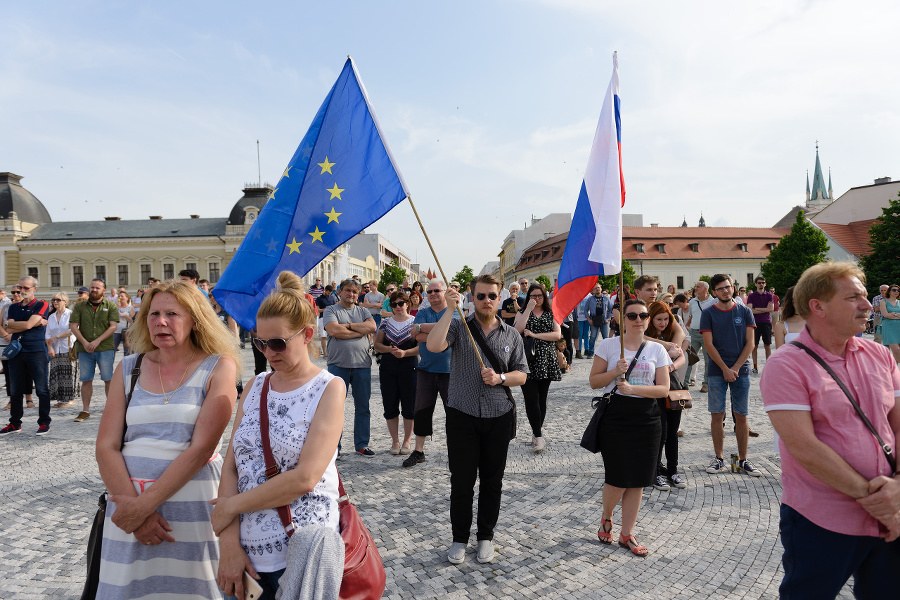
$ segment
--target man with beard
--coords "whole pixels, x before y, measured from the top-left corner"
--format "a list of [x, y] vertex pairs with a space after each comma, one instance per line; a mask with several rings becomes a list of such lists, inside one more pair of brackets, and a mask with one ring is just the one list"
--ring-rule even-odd
[[48, 384], [48, 362], [46, 346], [44, 339], [46, 321], [50, 308], [48, 302], [35, 299], [38, 282], [34, 277], [26, 276], [19, 280], [20, 302], [11, 302], [0, 332], [8, 343], [16, 339], [21, 345], [21, 350], [7, 361], [6, 365], [10, 372], [10, 397], [11, 411], [9, 424], [0, 431], [0, 435], [21, 432], [21, 422], [24, 411], [23, 398], [29, 377], [33, 377], [34, 387], [39, 399], [39, 414], [37, 435], [44, 435], [50, 432], [50, 396]]
[[78, 357], [83, 409], [74, 420], [79, 423], [90, 417], [89, 409], [92, 395], [95, 368], [99, 367], [100, 375], [105, 387], [105, 391], [108, 397], [110, 382], [112, 377], [115, 352], [113, 337], [119, 318], [118, 306], [105, 296], [106, 285], [103, 279], [92, 279], [87, 301], [77, 303], [73, 309], [70, 318], [70, 328], [76, 337], [75, 348]]
[[449, 396], [446, 408], [446, 426], [449, 470], [451, 474], [450, 513], [453, 541], [447, 557], [453, 565], [464, 562], [473, 515], [472, 504], [476, 478], [480, 478], [477, 527], [478, 561], [484, 563], [491, 562], [494, 557], [493, 534], [499, 515], [503, 478], [509, 445], [515, 426], [515, 403], [509, 388], [525, 383], [528, 371], [521, 335], [496, 315], [501, 283], [491, 275], [480, 275], [473, 280], [474, 315], [467, 318], [467, 325], [486, 359], [484, 367], [479, 364], [477, 352], [464, 329], [462, 321], [453, 319], [453, 314], [461, 300], [460, 294], [454, 288], [446, 292], [447, 309], [428, 334], [426, 344], [428, 351], [438, 353], [451, 347], [453, 358], [450, 367]]

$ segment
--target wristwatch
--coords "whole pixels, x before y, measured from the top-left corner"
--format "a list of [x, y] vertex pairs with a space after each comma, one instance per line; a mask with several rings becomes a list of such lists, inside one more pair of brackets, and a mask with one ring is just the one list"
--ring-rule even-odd
[[501, 383], [500, 385], [504, 385], [506, 381], [506, 377], [505, 374], [501, 373], [500, 375]]

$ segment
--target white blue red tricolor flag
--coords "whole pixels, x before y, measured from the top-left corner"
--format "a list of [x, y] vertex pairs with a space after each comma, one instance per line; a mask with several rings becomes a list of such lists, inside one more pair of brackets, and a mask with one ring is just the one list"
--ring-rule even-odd
[[614, 53], [612, 75], [602, 107], [581, 189], [560, 268], [552, 305], [555, 320], [560, 323], [593, 288], [599, 276], [620, 273], [622, 257], [622, 210], [625, 200], [625, 190], [621, 159], [621, 125], [618, 68], [617, 57]]

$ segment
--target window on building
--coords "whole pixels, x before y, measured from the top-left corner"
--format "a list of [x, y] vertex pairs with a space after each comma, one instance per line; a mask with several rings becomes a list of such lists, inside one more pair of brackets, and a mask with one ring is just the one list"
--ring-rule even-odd
[[95, 278], [102, 279], [105, 283], [107, 280], [106, 265], [96, 265], [95, 268]]
[[219, 267], [219, 263], [215, 262], [211, 262], [209, 265], [209, 276], [208, 278], [210, 283], [214, 284], [218, 282], [220, 275]]
[[117, 265], [118, 277], [118, 286], [127, 286], [129, 283], [129, 272], [128, 265]]
[[174, 279], [174, 264], [169, 263], [163, 265], [163, 279], [166, 280]]
[[752, 288], [753, 289], [755, 290], [755, 285], [754, 280], [755, 278], [753, 273], [748, 273], [747, 276], [747, 286], [748, 290]]
[[37, 267], [27, 267], [27, 275], [36, 279], [39, 279], [39, 268]]
[[143, 286], [148, 284], [148, 280], [151, 276], [151, 264], [141, 264], [140, 267], [140, 285]]
[[677, 290], [683, 290], [684, 288], [684, 277], [682, 276], [677, 276], [676, 279], [676, 286]]
[[73, 266], [73, 285], [75, 288], [84, 286], [84, 270], [83, 266]]
[[197, 263], [190, 262], [186, 262], [188, 263], [185, 263], [185, 269], [188, 270], [197, 270]]
[[50, 266], [50, 284], [52, 288], [57, 288], [61, 287], [61, 268], [57, 266]]

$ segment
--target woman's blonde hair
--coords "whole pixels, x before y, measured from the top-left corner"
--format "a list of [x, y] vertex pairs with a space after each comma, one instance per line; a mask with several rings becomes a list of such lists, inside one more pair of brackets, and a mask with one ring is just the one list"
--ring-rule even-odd
[[186, 282], [174, 280], [166, 280], [147, 291], [142, 299], [142, 309], [137, 313], [134, 324], [127, 331], [128, 345], [134, 353], [145, 353], [156, 349], [152, 342], [147, 321], [152, 305], [152, 301], [157, 295], [167, 293], [173, 295], [178, 303], [187, 310], [195, 324], [190, 334], [191, 342], [204, 353], [230, 357], [235, 361], [238, 373], [241, 373], [241, 358], [237, 342], [234, 335], [216, 315], [209, 302], [198, 288]]
[[[257, 313], [257, 320], [272, 318], [284, 318], [292, 330], [297, 331], [310, 327], [315, 331], [316, 317], [311, 304], [305, 297], [301, 277], [290, 271], [282, 271], [278, 277], [276, 288], [262, 303]], [[313, 343], [308, 346], [313, 354], [317, 354], [317, 349]]]
[[68, 295], [64, 292], [60, 292], [55, 294], [54, 293], [53, 297], [56, 298], [63, 300], [67, 305], [69, 301], [69, 299]]

